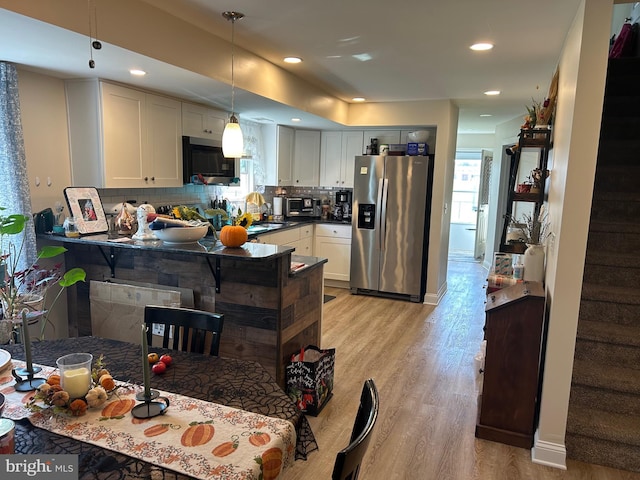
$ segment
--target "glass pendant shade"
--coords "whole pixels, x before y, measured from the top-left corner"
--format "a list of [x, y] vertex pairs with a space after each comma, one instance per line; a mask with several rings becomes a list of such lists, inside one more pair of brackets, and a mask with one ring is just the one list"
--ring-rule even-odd
[[229, 158], [238, 158], [242, 157], [244, 148], [243, 141], [243, 135], [240, 126], [236, 117], [233, 114], [224, 129], [222, 139], [222, 148], [224, 157]]

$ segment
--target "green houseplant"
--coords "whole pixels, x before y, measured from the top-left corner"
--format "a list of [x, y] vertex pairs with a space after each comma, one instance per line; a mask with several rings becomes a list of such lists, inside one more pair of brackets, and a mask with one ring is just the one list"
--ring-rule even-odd
[[[38, 261], [53, 258], [65, 253], [66, 248], [59, 246], [45, 246], [37, 252], [37, 258], [23, 270], [19, 270], [20, 260], [25, 250], [25, 239], [23, 233], [31, 217], [20, 214], [4, 214], [5, 208], [0, 206], [0, 299], [3, 314], [0, 323], [0, 343], [7, 343], [11, 338], [15, 324], [21, 322], [21, 312], [26, 308], [28, 312], [27, 316], [31, 319], [41, 318], [40, 339], [44, 337], [45, 326], [49, 323], [48, 315], [51, 309], [60, 297], [65, 288], [85, 280], [86, 274], [82, 268], [73, 268], [65, 272], [60, 272], [60, 264], [48, 269], [40, 268]], [[57, 290], [48, 310], [43, 310], [46, 301], [47, 295], [51, 290]]]

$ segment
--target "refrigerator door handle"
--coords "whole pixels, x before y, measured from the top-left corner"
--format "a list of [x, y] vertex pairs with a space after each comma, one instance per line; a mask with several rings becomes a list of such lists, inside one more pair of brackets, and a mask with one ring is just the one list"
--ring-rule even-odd
[[380, 208], [379, 222], [380, 240], [380, 250], [385, 250], [386, 224], [387, 205], [388, 189], [388, 179], [386, 178], [380, 180], [380, 187], [379, 191], [381, 191], [381, 201], [379, 202]]

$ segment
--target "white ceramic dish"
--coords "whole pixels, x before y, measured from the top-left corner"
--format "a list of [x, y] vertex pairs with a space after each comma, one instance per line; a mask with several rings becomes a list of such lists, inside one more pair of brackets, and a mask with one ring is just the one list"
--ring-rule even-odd
[[6, 367], [11, 363], [11, 355], [9, 352], [0, 349], [0, 370], [2, 370]]
[[428, 140], [430, 133], [428, 130], [418, 130], [420, 131], [415, 131], [407, 133], [407, 138], [408, 142], [417, 143], [424, 143]]
[[208, 228], [207, 224], [202, 226], [184, 227], [167, 228], [153, 231], [157, 238], [167, 243], [189, 243], [196, 242], [202, 238], [207, 234]]

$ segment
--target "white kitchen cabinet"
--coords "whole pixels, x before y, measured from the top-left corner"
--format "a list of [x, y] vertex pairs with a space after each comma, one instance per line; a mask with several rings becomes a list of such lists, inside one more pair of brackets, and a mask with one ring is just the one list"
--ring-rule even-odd
[[320, 148], [321, 132], [317, 130], [295, 130], [293, 172], [294, 186], [319, 186], [320, 158]]
[[261, 235], [257, 238], [257, 243], [264, 243], [276, 245], [286, 245], [294, 247], [297, 255], [313, 256], [313, 240], [314, 224], [306, 224], [299, 227], [268, 233]]
[[71, 161], [72, 185], [111, 188], [169, 187], [182, 185], [181, 106], [179, 101], [92, 79], [88, 80], [70, 80], [65, 83], [67, 99]]
[[228, 117], [226, 112], [199, 105], [182, 102], [182, 135], [221, 141], [223, 133]]
[[272, 125], [265, 125], [262, 127], [263, 135], [263, 140], [265, 148], [265, 184], [277, 186], [289, 186], [293, 184], [293, 163], [294, 141], [295, 130], [289, 127]]
[[353, 188], [355, 156], [362, 155], [363, 131], [324, 131], [321, 136], [320, 175], [320, 186], [328, 187]]
[[315, 234], [314, 255], [320, 257], [327, 258], [328, 261], [324, 269], [324, 280], [337, 280], [343, 282], [349, 282], [350, 278], [351, 238], [351, 225], [327, 224], [316, 224]]

